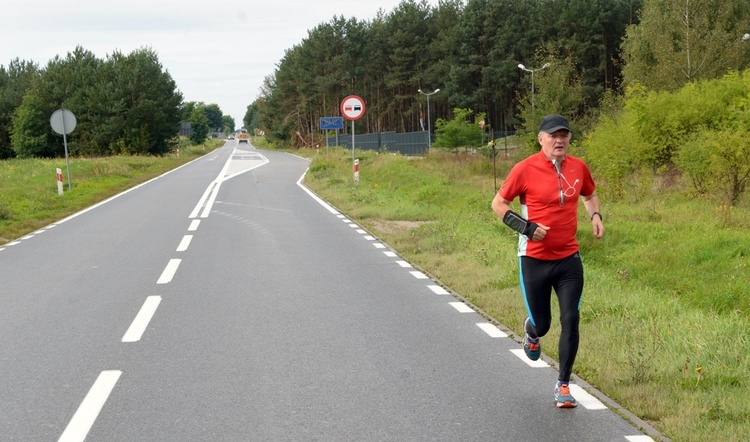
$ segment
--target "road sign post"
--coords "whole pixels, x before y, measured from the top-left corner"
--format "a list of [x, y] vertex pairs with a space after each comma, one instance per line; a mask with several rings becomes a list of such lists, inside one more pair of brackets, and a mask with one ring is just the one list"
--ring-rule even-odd
[[69, 160], [66, 135], [74, 130], [77, 123], [75, 115], [67, 109], [61, 108], [52, 113], [50, 120], [50, 124], [55, 132], [63, 135], [64, 146], [69, 188], [69, 190], [72, 190], [72, 183], [70, 173]]
[[[352, 131], [352, 154], [353, 162], [356, 166], [355, 149], [355, 129], [354, 122], [363, 116], [365, 111], [365, 103], [363, 99], [355, 95], [350, 95], [343, 99], [340, 106], [343, 117], [351, 121]], [[355, 178], [355, 183], [358, 183], [358, 175]]]
[[[344, 127], [343, 117], [321, 117], [319, 121], [319, 126], [322, 131], [332, 130], [336, 130], [337, 143], [338, 145], [338, 131]], [[326, 152], [328, 152], [329, 143], [327, 134], [325, 134], [326, 142]]]

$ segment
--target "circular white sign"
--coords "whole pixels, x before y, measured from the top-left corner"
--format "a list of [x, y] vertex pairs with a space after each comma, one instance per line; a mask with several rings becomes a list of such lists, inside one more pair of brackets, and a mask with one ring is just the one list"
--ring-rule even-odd
[[68, 134], [73, 131], [76, 126], [77, 122], [75, 117], [73, 113], [66, 109], [61, 108], [55, 111], [50, 118], [50, 123], [54, 131], [59, 134]]
[[350, 95], [343, 99], [341, 103], [341, 110], [342, 116], [348, 120], [356, 120], [360, 118], [364, 115], [365, 109], [365, 103], [363, 99], [358, 96], [354, 95]]

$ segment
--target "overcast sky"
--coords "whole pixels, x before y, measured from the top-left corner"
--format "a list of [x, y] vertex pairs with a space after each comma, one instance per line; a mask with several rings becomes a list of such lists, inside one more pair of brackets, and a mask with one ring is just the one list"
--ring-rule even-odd
[[[149, 47], [156, 52], [163, 67], [174, 79], [185, 100], [218, 104], [224, 113], [233, 117], [237, 126], [241, 126], [247, 106], [257, 98], [264, 78], [273, 73], [285, 50], [301, 42], [311, 29], [340, 15], [370, 21], [381, 8], [388, 14], [399, 5], [400, 0], [243, 0], [186, 1], [168, 0], [21, 0], [0, 7], [0, 65], [7, 67], [14, 58], [35, 62], [42, 68], [56, 55], [63, 57], [80, 45], [102, 59], [116, 50], [126, 54], [143, 47]], [[429, 0], [430, 4], [437, 5], [438, 0]]]

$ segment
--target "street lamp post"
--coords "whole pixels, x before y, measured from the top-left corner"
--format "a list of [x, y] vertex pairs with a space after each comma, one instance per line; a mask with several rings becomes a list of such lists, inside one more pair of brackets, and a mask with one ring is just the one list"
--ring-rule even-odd
[[427, 107], [428, 139], [428, 151], [431, 147], [431, 134], [430, 111], [430, 96], [439, 92], [440, 90], [439, 88], [434, 90], [434, 91], [430, 93], [426, 93], [419, 89], [418, 90], [419, 93], [425, 95], [427, 98]]
[[532, 115], [534, 112], [534, 96], [535, 92], [534, 87], [534, 73], [542, 70], [550, 66], [550, 63], [545, 63], [541, 68], [535, 69], [526, 68], [523, 64], [518, 64], [518, 68], [531, 73], [531, 84], [532, 86], [531, 93]]

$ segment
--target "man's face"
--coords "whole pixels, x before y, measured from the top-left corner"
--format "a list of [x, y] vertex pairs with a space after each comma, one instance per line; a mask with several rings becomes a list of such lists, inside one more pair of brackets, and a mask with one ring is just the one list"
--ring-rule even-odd
[[570, 132], [564, 129], [562, 129], [550, 134], [542, 131], [538, 136], [538, 140], [544, 153], [549, 160], [556, 158], [562, 160], [567, 152], [571, 136]]

